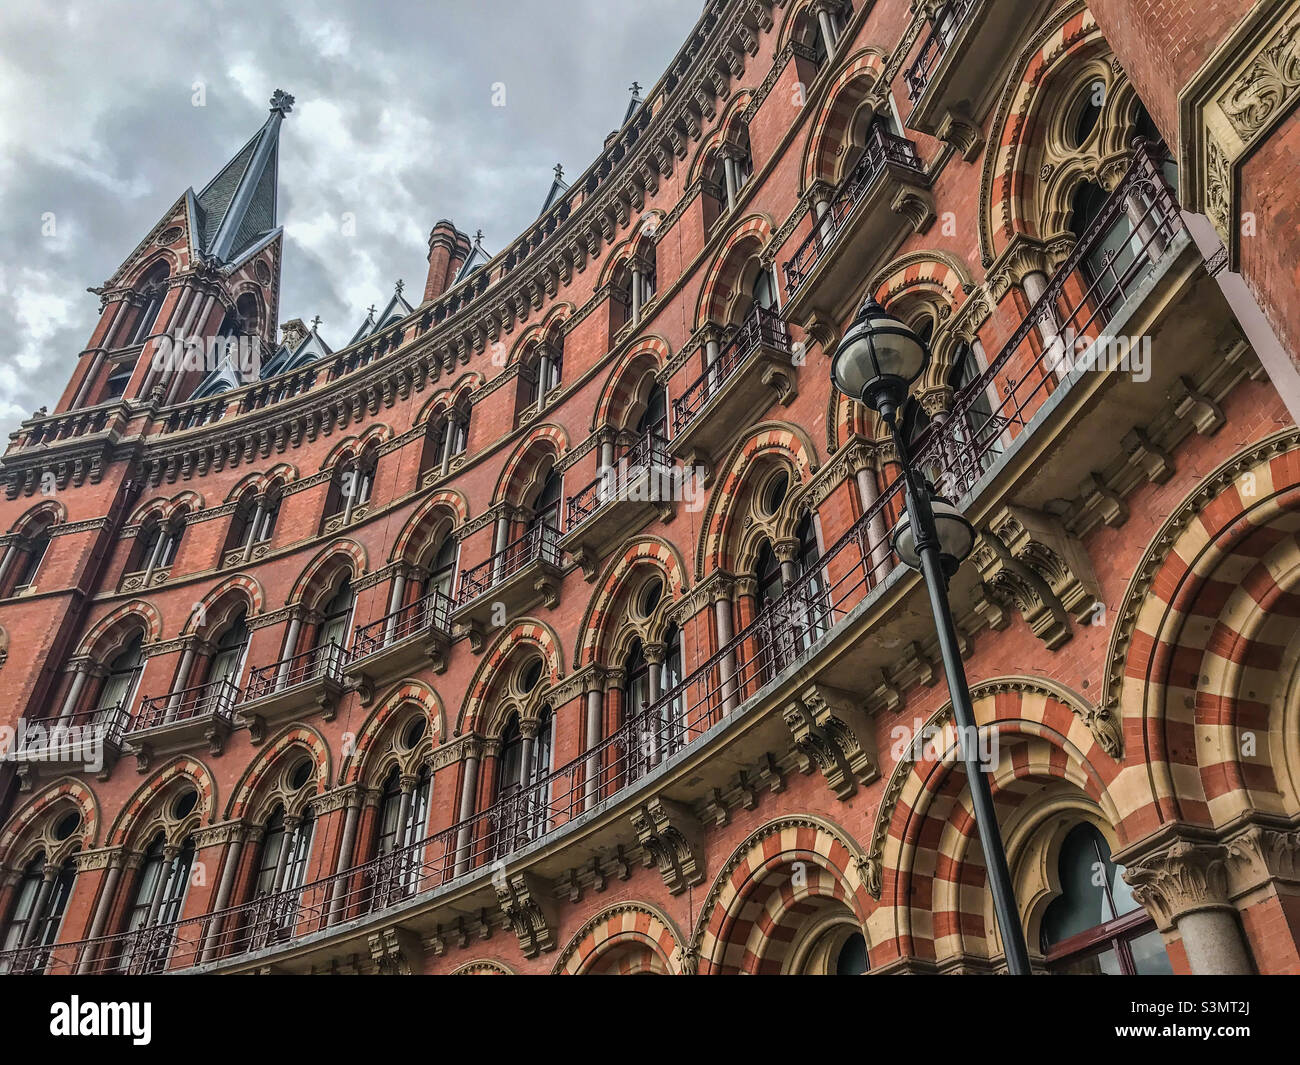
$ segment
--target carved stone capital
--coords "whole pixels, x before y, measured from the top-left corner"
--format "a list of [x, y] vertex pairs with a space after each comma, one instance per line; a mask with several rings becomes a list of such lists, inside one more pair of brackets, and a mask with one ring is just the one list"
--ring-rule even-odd
[[533, 958], [544, 952], [554, 951], [556, 945], [554, 931], [555, 926], [547, 896], [540, 881], [529, 874], [517, 873], [510, 876], [495, 877], [493, 882], [499, 907], [507, 922], [518, 938], [522, 952], [526, 958]]

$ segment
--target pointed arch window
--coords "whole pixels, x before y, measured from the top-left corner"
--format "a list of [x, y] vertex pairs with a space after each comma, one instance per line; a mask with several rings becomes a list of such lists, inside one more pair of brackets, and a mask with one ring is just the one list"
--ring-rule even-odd
[[143, 301], [132, 332], [124, 347], [128, 347], [142, 344], [149, 339], [160, 313], [165, 295], [167, 272], [165, 268], [152, 275], [143, 288]]
[[340, 648], [346, 645], [348, 628], [354, 605], [354, 596], [350, 578], [345, 577], [337, 589], [322, 609], [322, 619], [316, 636], [315, 645], [319, 650], [327, 648], [332, 644]]
[[35, 585], [38, 573], [51, 544], [48, 526], [44, 526], [29, 537], [27, 544], [24, 549], [20, 563], [16, 571], [10, 595], [18, 595]]
[[227, 710], [232, 707], [237, 693], [250, 636], [245, 611], [241, 609], [229, 623], [217, 642], [208, 673], [208, 687], [211, 699], [215, 701], [212, 710]]
[[454, 537], [448, 535], [443, 541], [431, 561], [428, 575], [425, 579], [423, 587], [423, 595], [427, 596], [436, 591], [450, 600], [453, 588], [458, 554], [458, 545]]
[[[13, 891], [13, 903], [0, 945], [0, 974], [11, 972], [40, 972], [48, 959], [48, 951], [42, 950], [55, 942], [76, 878], [75, 858], [71, 856], [65, 859], [52, 880], [47, 880], [45, 873], [46, 858], [43, 852], [37, 854], [24, 868], [21, 879]], [[23, 949], [31, 950], [31, 954], [12, 954]]]
[[106, 715], [119, 709], [126, 712], [130, 708], [141, 676], [143, 664], [143, 633], [137, 633], [111, 661], [96, 702], [96, 715]]
[[146, 973], [159, 971], [165, 967], [172, 947], [169, 926], [179, 920], [188, 890], [195, 849], [193, 836], [187, 838], [172, 857], [167, 857], [163, 836], [159, 833], [148, 847], [136, 883], [134, 895], [126, 917], [125, 930], [128, 934], [123, 941], [116, 968], [126, 973]]
[[1041, 928], [1042, 949], [1050, 969], [1056, 973], [1110, 975], [1150, 975], [1173, 973], [1161, 936], [1149, 915], [1139, 905], [1122, 877], [1123, 869], [1113, 861], [1107, 842], [1094, 825], [1083, 823], [1073, 826], [1062, 842], [1058, 859], [1061, 893], [1044, 912]]
[[277, 805], [267, 821], [259, 854], [258, 870], [253, 893], [254, 906], [250, 914], [250, 936], [253, 948], [285, 939], [291, 934], [296, 923], [299, 890], [305, 882], [314, 829], [314, 818], [309, 806], [291, 827], [282, 806]]

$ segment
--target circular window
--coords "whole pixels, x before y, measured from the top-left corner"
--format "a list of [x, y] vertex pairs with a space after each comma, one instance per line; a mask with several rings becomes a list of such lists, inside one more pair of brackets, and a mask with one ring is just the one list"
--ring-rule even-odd
[[419, 742], [425, 733], [426, 722], [424, 717], [420, 716], [408, 723], [402, 735], [402, 746], [407, 750], [412, 750]]
[[62, 841], [68, 839], [80, 825], [81, 819], [79, 812], [73, 811], [58, 821], [53, 832], [55, 840]]
[[764, 512], [769, 515], [777, 514], [787, 494], [789, 481], [786, 472], [781, 472], [773, 477], [764, 487], [761, 498], [761, 505]]
[[198, 801], [198, 795], [197, 791], [190, 789], [178, 796], [172, 804], [172, 816], [176, 819], [182, 819], [195, 809]]
[[295, 765], [290, 771], [287, 778], [289, 787], [294, 790], [304, 787], [312, 777], [312, 761], [308, 758], [304, 758]]
[[638, 608], [642, 617], [649, 617], [661, 602], [663, 593], [663, 582], [657, 577], [645, 583], [641, 591], [638, 602]]
[[1072, 147], [1078, 148], [1088, 140], [1097, 126], [1100, 119], [1106, 91], [1106, 86], [1101, 81], [1093, 81], [1083, 87], [1069, 113], [1066, 129], [1066, 138]]
[[183, 234], [183, 230], [180, 227], [174, 226], [166, 229], [158, 238], [157, 243], [160, 246], [167, 246], [174, 243], [180, 239]]
[[521, 690], [525, 693], [530, 692], [537, 686], [541, 679], [543, 664], [541, 659], [534, 659], [525, 669], [521, 677]]
[[259, 283], [266, 285], [270, 283], [272, 279], [272, 272], [264, 260], [258, 260], [254, 268], [255, 274]]

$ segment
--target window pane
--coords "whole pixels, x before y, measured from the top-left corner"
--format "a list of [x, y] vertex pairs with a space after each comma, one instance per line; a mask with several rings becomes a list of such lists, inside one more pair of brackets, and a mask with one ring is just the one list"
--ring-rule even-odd
[[1082, 975], [1122, 975], [1119, 959], [1115, 951], [1109, 948], [1096, 954], [1081, 956], [1072, 956], [1064, 961], [1053, 966], [1053, 971], [1059, 974]]
[[1129, 945], [1137, 975], [1172, 975], [1173, 970], [1165, 948], [1162, 936], [1158, 930], [1153, 929], [1129, 941]]
[[1062, 844], [1058, 865], [1062, 894], [1050, 904], [1043, 918], [1043, 944], [1045, 948], [1106, 922], [1113, 917], [1106, 894], [1104, 877], [1108, 877], [1113, 865], [1099, 862], [1096, 840], [1101, 837], [1091, 825], [1081, 824], [1072, 829]]

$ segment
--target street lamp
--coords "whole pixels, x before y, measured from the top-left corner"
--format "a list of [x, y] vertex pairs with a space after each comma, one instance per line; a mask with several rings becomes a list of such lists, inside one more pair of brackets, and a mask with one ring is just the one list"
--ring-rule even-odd
[[1030, 975], [1029, 959], [989, 783], [971, 739], [976, 735], [975, 718], [948, 598], [948, 581], [974, 547], [974, 528], [950, 502], [936, 495], [916, 470], [897, 416], [912, 384], [919, 379], [931, 360], [927, 345], [916, 333], [869, 296], [832, 357], [832, 381], [837, 389], [879, 413], [891, 431], [902, 472], [906, 510], [893, 535], [893, 549], [905, 564], [924, 573], [957, 728], [958, 747], [965, 765], [997, 919], [1011, 975]]

